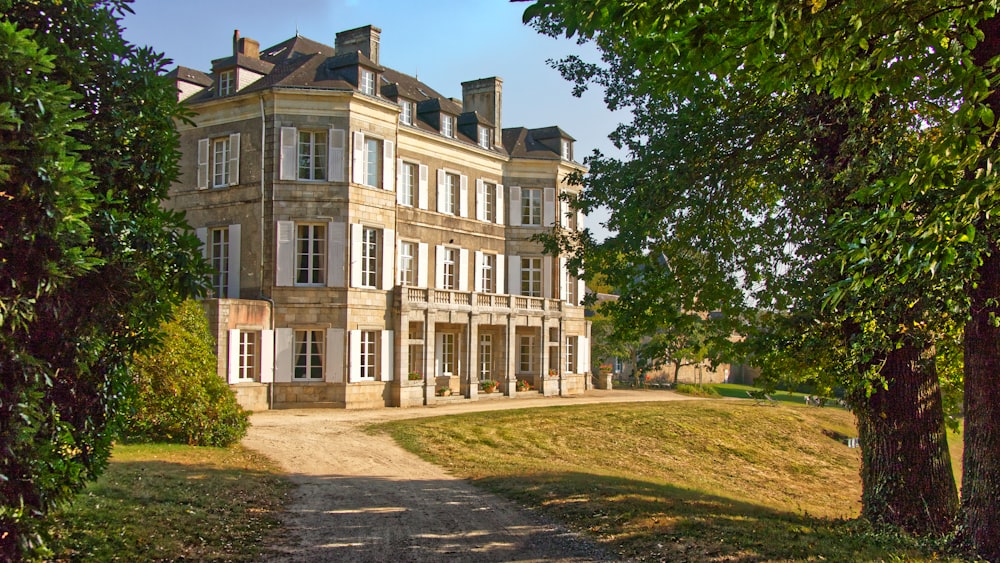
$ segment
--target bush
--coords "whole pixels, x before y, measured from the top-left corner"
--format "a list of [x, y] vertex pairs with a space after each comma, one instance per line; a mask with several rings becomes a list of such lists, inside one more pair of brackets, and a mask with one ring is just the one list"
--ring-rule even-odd
[[136, 390], [122, 436], [128, 441], [142, 442], [161, 441], [206, 446], [229, 446], [244, 437], [249, 424], [248, 413], [239, 406], [232, 391], [224, 380], [217, 375], [213, 340], [209, 332], [204, 312], [199, 303], [189, 299], [178, 307], [172, 320], [163, 324], [163, 341], [158, 350], [136, 356], [132, 364]]
[[720, 397], [720, 394], [714, 387], [707, 385], [678, 384], [675, 389], [679, 393], [695, 396], [704, 397]]

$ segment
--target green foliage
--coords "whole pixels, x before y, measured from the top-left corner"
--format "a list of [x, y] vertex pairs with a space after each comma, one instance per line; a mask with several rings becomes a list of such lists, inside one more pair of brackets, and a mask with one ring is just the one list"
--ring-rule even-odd
[[237, 442], [245, 436], [249, 423], [249, 414], [239, 406], [232, 391], [224, 380], [217, 375], [215, 349], [203, 309], [197, 301], [187, 300], [177, 308], [173, 319], [162, 324], [163, 338], [158, 346], [136, 356], [132, 363], [136, 391], [123, 430], [123, 436], [127, 441], [142, 442], [160, 441], [203, 446], [226, 447]]
[[69, 498], [105, 467], [121, 404], [130, 384], [126, 359], [153, 341], [159, 324], [183, 296], [199, 292], [206, 269], [195, 238], [180, 216], [158, 207], [177, 171], [177, 137], [173, 119], [183, 117], [173, 85], [162, 75], [165, 60], [148, 49], [137, 49], [123, 41], [115, 14], [128, 7], [123, 0], [41, 0], [32, 2], [0, 0], [0, 240], [0, 480], [0, 560], [15, 560], [32, 553], [44, 554], [38, 523], [46, 512]]
[[711, 397], [720, 397], [720, 394], [716, 388], [710, 385], [682, 384], [677, 384], [674, 390], [679, 393], [693, 396], [710, 398]]

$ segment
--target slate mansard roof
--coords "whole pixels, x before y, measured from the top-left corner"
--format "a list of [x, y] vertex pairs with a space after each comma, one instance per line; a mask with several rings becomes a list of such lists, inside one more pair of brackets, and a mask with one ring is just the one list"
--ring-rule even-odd
[[[350, 80], [350, 73], [360, 67], [376, 72], [378, 84], [375, 97], [392, 103], [400, 103], [405, 100], [413, 103], [414, 117], [412, 125], [399, 124], [430, 133], [438, 133], [440, 115], [445, 114], [458, 118], [454, 139], [478, 146], [478, 140], [465, 132], [472, 126], [496, 127], [489, 116], [476, 111], [465, 111], [460, 100], [447, 97], [415, 77], [381, 65], [360, 50], [339, 52], [335, 48], [302, 36], [297, 35], [270, 47], [249, 53], [237, 52], [229, 56], [211, 60], [214, 73], [206, 73], [185, 67], [178, 67], [168, 74], [175, 80], [200, 87], [200, 91], [186, 98], [187, 102], [193, 104], [275, 88], [359, 91], [359, 87]], [[502, 139], [496, 139], [493, 151], [518, 158], [559, 160], [562, 156], [557, 142], [561, 139], [572, 142], [573, 138], [557, 126], [532, 129], [518, 127], [502, 129]], [[245, 70], [260, 76], [234, 93], [221, 97], [214, 86], [218, 72], [236, 68]]]

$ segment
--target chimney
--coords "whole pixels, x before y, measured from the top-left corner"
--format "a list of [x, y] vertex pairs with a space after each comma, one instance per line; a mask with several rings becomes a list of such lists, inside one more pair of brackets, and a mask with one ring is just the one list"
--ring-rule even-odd
[[462, 83], [463, 93], [463, 111], [468, 112], [473, 111], [477, 112], [493, 122], [494, 128], [494, 143], [498, 145], [502, 143], [502, 80], [498, 77], [489, 77]]
[[238, 45], [240, 37], [240, 33], [238, 29], [235, 28], [233, 36], [233, 54], [234, 56], [238, 54]]
[[250, 38], [239, 38], [237, 43], [238, 47], [238, 53], [251, 58], [259, 59], [260, 51], [259, 46], [260, 46], [259, 42]]
[[358, 51], [362, 53], [376, 64], [379, 64], [379, 46], [381, 29], [370, 25], [340, 32], [336, 34], [335, 45], [337, 55]]

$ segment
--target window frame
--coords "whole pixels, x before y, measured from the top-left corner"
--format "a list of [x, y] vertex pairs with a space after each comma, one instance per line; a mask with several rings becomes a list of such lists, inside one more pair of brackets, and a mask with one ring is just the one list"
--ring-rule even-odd
[[383, 140], [376, 137], [372, 137], [365, 135], [362, 153], [363, 167], [363, 185], [371, 187], [380, 188], [382, 183], [383, 155]]
[[364, 94], [372, 96], [376, 96], [376, 79], [375, 72], [364, 68], [360, 68], [359, 79], [359, 91]]
[[457, 265], [458, 261], [459, 249], [452, 247], [444, 247], [444, 253], [441, 260], [442, 274], [441, 272], [442, 289], [452, 291], [458, 290], [458, 279], [459, 273]]
[[233, 94], [235, 90], [236, 75], [235, 68], [219, 72], [218, 89], [217, 91], [219, 96], [227, 96]]
[[522, 296], [531, 297], [543, 297], [543, 282], [542, 269], [544, 266], [542, 257], [521, 257], [520, 280], [520, 288]]
[[441, 134], [446, 137], [451, 138], [455, 138], [455, 120], [454, 116], [447, 114], [441, 113]]
[[479, 146], [486, 149], [490, 149], [492, 145], [491, 132], [489, 128], [480, 126], [478, 128], [478, 142]]
[[478, 353], [479, 361], [479, 380], [492, 380], [493, 372], [492, 368], [493, 360], [493, 349], [492, 334], [486, 333], [479, 335], [479, 349]]
[[497, 255], [490, 253], [482, 253], [482, 260], [480, 274], [481, 289], [483, 293], [496, 293], [496, 269]]
[[[329, 165], [328, 158], [329, 140], [327, 131], [305, 130], [299, 128], [296, 148], [298, 160], [296, 168], [297, 181], [326, 181], [329, 177], [328, 169]], [[307, 177], [303, 176], [303, 160], [309, 160], [305, 169], [308, 171]], [[320, 143], [316, 141], [318, 136], [322, 136], [324, 141]], [[303, 143], [303, 136], [308, 136], [308, 142]]]
[[529, 374], [534, 372], [534, 356], [533, 352], [534, 348], [534, 336], [530, 335], [520, 335], [518, 341], [518, 373]]
[[444, 189], [445, 202], [444, 213], [452, 215], [459, 215], [459, 205], [460, 175], [445, 170], [444, 175], [445, 186]]
[[413, 125], [414, 105], [412, 101], [404, 99], [400, 99], [399, 104], [401, 107], [400, 118], [400, 122], [407, 125]]
[[400, 177], [401, 181], [398, 187], [400, 191], [400, 204], [404, 206], [415, 207], [418, 198], [417, 191], [417, 187], [419, 179], [418, 165], [411, 162], [401, 161], [402, 168], [400, 172]]
[[[302, 222], [295, 225], [294, 281], [294, 286], [309, 287], [325, 286], [327, 273], [327, 224]], [[307, 243], [309, 251], [303, 252], [303, 242]], [[303, 272], [307, 281], [301, 281]], [[304, 256], [306, 260], [306, 265], [302, 261]], [[307, 235], [303, 236], [304, 231]]]
[[292, 379], [299, 381], [323, 381], [323, 362], [326, 344], [323, 329], [295, 329], [293, 339], [293, 368]]
[[211, 140], [212, 146], [211, 152], [212, 156], [212, 188], [229, 187], [231, 178], [230, 173], [229, 163], [232, 157], [232, 149], [231, 138], [227, 136], [214, 138]]
[[381, 278], [379, 270], [381, 242], [379, 236], [381, 229], [369, 227], [362, 227], [361, 256], [361, 287], [374, 289], [379, 287], [379, 283]]
[[520, 196], [521, 206], [521, 225], [526, 226], [541, 226], [542, 222], [543, 206], [543, 188], [522, 188]]
[[[209, 245], [209, 261], [214, 270], [211, 281], [214, 294], [216, 298], [228, 298], [230, 251], [230, 230], [228, 226], [210, 228], [208, 233]], [[216, 240], [218, 234], [223, 240]]]
[[456, 374], [457, 352], [456, 348], [457, 344], [456, 334], [452, 332], [445, 332], [441, 334], [441, 349], [440, 353], [441, 363], [441, 374], [447, 376], [453, 376]]
[[259, 376], [257, 357], [260, 345], [260, 332], [256, 331], [247, 331], [241, 330], [239, 336], [239, 348], [238, 355], [239, 359], [237, 376], [238, 380], [243, 382], [256, 381]]
[[566, 373], [577, 373], [577, 368], [576, 364], [577, 360], [577, 336], [566, 336], [565, 351], [565, 367]]
[[417, 259], [416, 252], [417, 244], [410, 241], [400, 241], [399, 246], [399, 266], [400, 276], [399, 283], [403, 286], [415, 286], [417, 278], [417, 269], [416, 265]]
[[359, 372], [361, 380], [369, 380], [373, 381], [378, 379], [378, 369], [379, 331], [365, 330], [360, 330], [360, 345], [358, 361], [359, 363]]

